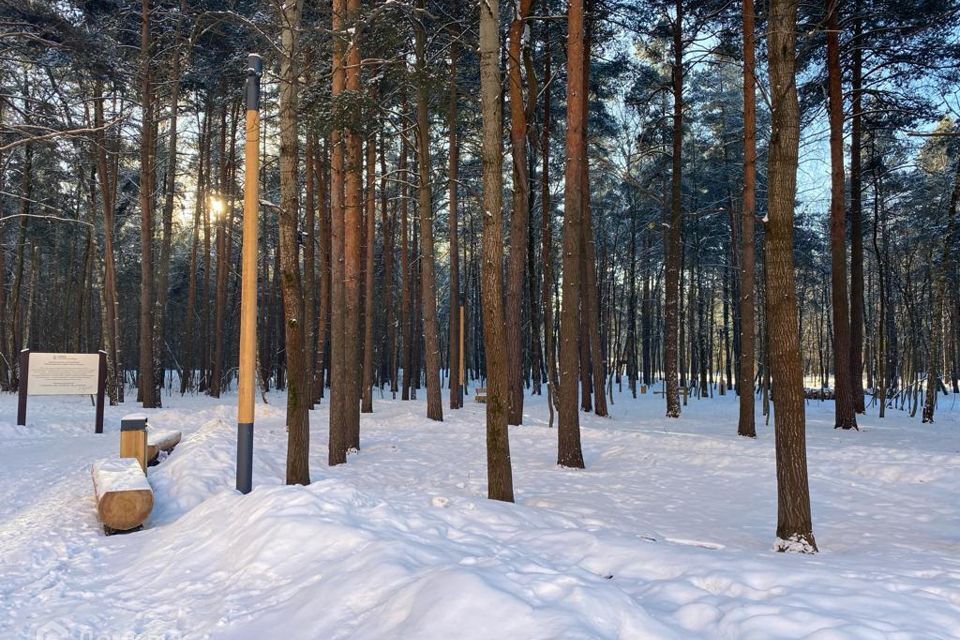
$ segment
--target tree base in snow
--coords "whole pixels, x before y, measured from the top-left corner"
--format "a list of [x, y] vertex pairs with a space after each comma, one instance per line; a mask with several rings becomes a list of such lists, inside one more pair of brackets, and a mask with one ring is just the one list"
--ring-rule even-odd
[[787, 539], [777, 538], [774, 543], [773, 550], [777, 552], [790, 553], [794, 553], [813, 554], [819, 552], [814, 543], [802, 536], [795, 535]]

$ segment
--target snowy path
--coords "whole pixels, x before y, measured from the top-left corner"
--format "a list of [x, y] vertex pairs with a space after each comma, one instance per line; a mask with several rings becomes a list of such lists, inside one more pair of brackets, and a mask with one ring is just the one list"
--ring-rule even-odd
[[924, 426], [895, 410], [886, 421], [864, 417], [860, 434], [834, 432], [830, 403], [808, 404], [808, 441], [815, 531], [823, 553], [812, 557], [772, 553], [776, 509], [772, 428], [760, 426], [756, 442], [735, 438], [737, 402], [731, 397], [691, 401], [680, 421], [665, 421], [658, 396], [616, 397], [612, 419], [583, 418], [586, 471], [559, 470], [555, 464], [556, 432], [546, 428], [543, 399], [529, 398], [525, 426], [510, 430], [517, 506], [486, 501], [482, 406], [471, 403], [439, 424], [424, 420], [424, 403], [375, 400], [375, 414], [362, 416], [362, 450], [343, 467], [326, 468], [326, 404], [312, 413], [312, 484], [308, 487], [281, 487], [285, 449], [282, 396], [258, 408], [253, 493], [243, 498], [234, 492], [234, 399], [164, 397], [168, 408], [149, 412], [152, 425], [184, 430], [184, 441], [167, 461], [149, 471], [158, 504], [142, 533], [106, 538], [95, 519], [88, 464], [115, 451], [120, 417], [136, 405], [108, 409], [106, 435], [92, 435], [92, 410], [72, 398], [33, 404], [27, 428], [13, 427], [14, 397], [0, 396], [0, 638], [64, 637], [267, 638], [651, 638], [960, 638], [960, 412], [945, 398], [937, 424]]

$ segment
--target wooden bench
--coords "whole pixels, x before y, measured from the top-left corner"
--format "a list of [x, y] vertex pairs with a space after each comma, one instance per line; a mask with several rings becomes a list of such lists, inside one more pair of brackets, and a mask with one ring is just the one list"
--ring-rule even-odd
[[180, 431], [154, 431], [148, 427], [147, 440], [147, 451], [146, 456], [148, 465], [153, 466], [159, 463], [159, 459], [161, 452], [170, 453], [180, 442], [182, 435]]
[[475, 390], [475, 402], [480, 403], [486, 403], [487, 398], [486, 391], [486, 387], [477, 387]]
[[153, 504], [152, 490], [138, 460], [132, 458], [105, 459], [94, 463], [92, 473], [98, 516], [107, 534], [136, 530], [140, 528], [152, 510]]

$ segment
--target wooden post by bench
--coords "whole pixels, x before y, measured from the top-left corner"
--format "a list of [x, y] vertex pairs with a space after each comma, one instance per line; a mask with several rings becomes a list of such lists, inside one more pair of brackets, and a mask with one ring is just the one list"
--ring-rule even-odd
[[120, 448], [120, 458], [136, 458], [145, 474], [147, 465], [147, 417], [142, 414], [131, 414], [121, 419]]

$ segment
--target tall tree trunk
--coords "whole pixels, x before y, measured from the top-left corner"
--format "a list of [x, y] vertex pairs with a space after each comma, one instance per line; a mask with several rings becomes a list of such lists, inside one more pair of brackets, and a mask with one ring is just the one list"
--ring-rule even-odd
[[802, 367], [798, 330], [793, 251], [793, 232], [799, 138], [799, 106], [796, 88], [796, 50], [797, 0], [771, 0], [768, 22], [769, 64], [772, 113], [772, 133], [769, 148], [768, 177], [768, 220], [765, 251], [767, 287], [766, 293], [767, 325], [769, 329], [769, 361], [775, 386], [775, 438], [778, 500], [777, 549], [781, 551], [815, 552], [817, 548], [813, 533], [807, 473], [805, 435], [805, 412]]
[[565, 467], [584, 468], [580, 437], [577, 387], [580, 367], [589, 363], [580, 363], [578, 341], [580, 322], [582, 247], [583, 170], [581, 164], [585, 161], [584, 101], [582, 97], [586, 90], [584, 74], [584, 11], [583, 0], [571, 0], [568, 8], [567, 83], [567, 115], [563, 242], [563, 275], [560, 334], [560, 389], [558, 439], [558, 464]]
[[[328, 462], [330, 466], [345, 463], [350, 433], [349, 420], [349, 398], [354, 397], [347, 367], [355, 368], [355, 361], [348, 364], [346, 357], [346, 297], [345, 264], [344, 157], [342, 131], [334, 127], [330, 135], [331, 169], [330, 192], [331, 232], [330, 279], [331, 284], [330, 361], [330, 380], [329, 439]], [[344, 21], [347, 9], [345, 0], [334, 0], [332, 11], [333, 49], [332, 62], [332, 89], [331, 96], [334, 101], [344, 92], [346, 82]]]
[[217, 191], [211, 198], [210, 207], [214, 215], [216, 253], [214, 295], [214, 320], [211, 370], [207, 393], [213, 397], [220, 397], [223, 373], [223, 330], [226, 298], [227, 272], [230, 267], [227, 259], [226, 222], [225, 213], [228, 169], [227, 160], [227, 117], [228, 107], [225, 89], [221, 93], [221, 118], [218, 157], [218, 170]]
[[[345, 402], [347, 449], [360, 449], [360, 389], [362, 369], [356, 366], [360, 363], [360, 325], [361, 321], [360, 294], [362, 271], [362, 189], [363, 171], [362, 134], [355, 114], [342, 114], [347, 125], [345, 132], [345, 160], [344, 231], [343, 235], [344, 257], [345, 314], [343, 358], [345, 366], [340, 375], [347, 375]], [[359, 0], [347, 0], [345, 26], [346, 30], [346, 91], [352, 95], [358, 95], [360, 90], [360, 65], [361, 61], [358, 37]]]
[[148, 0], [141, 0], [141, 44], [140, 59], [142, 122], [140, 148], [140, 175], [139, 198], [141, 213], [141, 228], [140, 232], [141, 246], [141, 291], [139, 323], [140, 328], [139, 349], [139, 375], [138, 390], [144, 408], [152, 408], [161, 406], [154, 379], [153, 318], [153, 219], [154, 125], [153, 81], [151, 74], [150, 8]]
[[551, 429], [553, 425], [553, 414], [558, 398], [558, 389], [559, 385], [557, 368], [554, 327], [553, 299], [552, 292], [554, 284], [553, 269], [553, 206], [551, 201], [549, 164], [550, 160], [550, 136], [552, 121], [550, 84], [552, 77], [551, 39], [548, 29], [544, 29], [544, 66], [544, 83], [545, 87], [541, 139], [541, 208], [542, 248], [541, 252], [542, 270], [542, 281], [541, 292], [543, 312], [544, 356], [546, 362], [549, 412]]
[[[581, 258], [584, 264], [581, 285], [581, 324], [586, 326], [585, 338], [589, 340], [590, 370], [593, 388], [593, 412], [599, 416], [608, 416], [604, 385], [606, 378], [606, 362], [605, 353], [602, 347], [600, 301], [597, 277], [596, 241], [593, 228], [590, 194], [590, 180], [587, 136], [589, 115], [589, 85], [593, 22], [592, 18], [585, 24], [583, 67], [583, 91], [580, 97], [583, 103], [582, 111], [584, 140], [581, 151], [583, 158], [581, 164], [581, 194], [583, 201], [581, 212], [581, 229], [582, 233]], [[594, 2], [587, 0], [587, 15], [592, 15]]]
[[483, 190], [483, 254], [481, 263], [483, 304], [482, 309], [487, 370], [486, 431], [488, 498], [510, 502], [514, 500], [507, 417], [508, 403], [505, 317], [503, 303], [502, 265], [503, 259], [502, 224], [502, 160], [501, 145], [502, 123], [502, 106], [500, 98], [499, 39], [499, 11], [498, 0], [490, 0], [480, 4], [480, 92], [483, 129], [481, 154]]
[[664, 356], [665, 378], [666, 417], [675, 418], [680, 417], [680, 410], [678, 379], [678, 336], [680, 319], [679, 312], [681, 253], [681, 163], [683, 124], [683, 81], [682, 0], [675, 0], [676, 13], [673, 26], [673, 59], [672, 80], [673, 102], [672, 177], [669, 229], [667, 236], [665, 275], [665, 307], [664, 312], [665, 352]]
[[388, 201], [385, 138], [387, 130], [383, 127], [380, 134], [381, 206], [381, 218], [383, 241], [383, 305], [385, 309], [385, 348], [382, 355], [382, 368], [385, 373], [384, 378], [389, 380], [390, 389], [393, 399], [396, 399], [397, 385], [397, 358], [394, 281], [394, 264], [396, 213], [397, 207], [395, 202], [388, 208]]
[[452, 43], [450, 51], [450, 75], [447, 118], [448, 122], [448, 135], [449, 157], [448, 161], [449, 239], [450, 274], [449, 279], [449, 359], [450, 409], [462, 409], [463, 403], [459, 364], [461, 356], [460, 333], [460, 293], [458, 229], [459, 225], [458, 214], [459, 146], [457, 128], [458, 111], [457, 106], [458, 95], [456, 78], [457, 70], [457, 53], [456, 43]]
[[506, 299], [508, 380], [508, 424], [517, 425], [522, 423], [524, 392], [523, 382], [524, 354], [522, 338], [522, 307], [527, 257], [527, 228], [529, 224], [529, 177], [527, 163], [527, 126], [526, 108], [521, 71], [524, 44], [523, 35], [532, 5], [532, 0], [518, 0], [514, 6], [514, 15], [510, 25], [508, 39], [507, 69], [511, 127], [510, 132], [513, 186], [512, 211], [510, 223], [510, 248]]
[[753, 391], [753, 383], [755, 372], [755, 343], [756, 331], [754, 290], [755, 262], [756, 172], [756, 105], [755, 82], [755, 13], [753, 0], [743, 0], [744, 56], [743, 89], [744, 153], [744, 173], [741, 245], [740, 294], [740, 385], [738, 435], [745, 437], [756, 437], [755, 422], [755, 399]]
[[317, 185], [315, 168], [316, 158], [315, 138], [312, 132], [308, 130], [305, 143], [304, 160], [305, 187], [304, 198], [305, 213], [304, 218], [304, 243], [303, 256], [304, 276], [303, 282], [304, 296], [304, 312], [303, 316], [306, 359], [305, 367], [308, 388], [306, 394], [311, 408], [316, 398], [314, 386], [317, 347], [316, 328], [317, 321], [316, 298], [316, 252], [318, 239], [316, 231], [316, 189]]
[[[401, 365], [403, 374], [401, 400], [410, 400], [410, 394], [413, 352], [411, 345], [413, 332], [411, 314], [412, 300], [411, 289], [412, 275], [410, 267], [409, 229], [408, 210], [409, 206], [408, 197], [408, 184], [409, 174], [407, 170], [409, 152], [408, 133], [404, 131], [401, 135], [400, 153], [398, 170], [400, 185], [399, 189], [401, 228], [401, 338], [402, 360]], [[406, 99], [403, 98], [402, 114], [407, 114]]]
[[366, 230], [365, 237], [366, 241], [364, 303], [364, 333], [362, 399], [361, 411], [365, 413], [373, 413], [373, 401], [372, 397], [374, 354], [373, 338], [374, 330], [374, 264], [375, 242], [375, 183], [376, 137], [373, 135], [368, 138], [366, 148]]
[[864, 281], [864, 260], [862, 218], [862, 80], [862, 0], [855, 0], [854, 32], [851, 47], [852, 64], [851, 75], [851, 111], [850, 186], [850, 213], [851, 256], [850, 269], [851, 282], [850, 289], [850, 370], [854, 409], [858, 413], [865, 413], [863, 382]]
[[[108, 150], [112, 151], [114, 145], [108, 142], [104, 129], [103, 82], [98, 80], [96, 84], [94, 106], [95, 146], [95, 161], [103, 211], [103, 246], [102, 307], [103, 347], [107, 354], [108, 377], [106, 390], [112, 406], [122, 401], [122, 391], [123, 383], [118, 336], [118, 307], [115, 258], [114, 250], [115, 209], [117, 185], [117, 177], [112, 168], [112, 163], [108, 157]], [[0, 251], [0, 278], [4, 278], [5, 270]], [[0, 312], [5, 308], [5, 301], [0, 300]]]
[[835, 428], [850, 429], [857, 428], [852, 390], [850, 321], [847, 292], [845, 194], [843, 139], [843, 102], [839, 44], [839, 24], [838, 13], [840, 0], [826, 0], [827, 22], [827, 59], [830, 135], [831, 178], [830, 237], [831, 249], [832, 303], [834, 336], [835, 388]]
[[443, 416], [440, 377], [440, 352], [435, 277], [433, 232], [432, 227], [433, 216], [431, 191], [427, 94], [426, 75], [426, 36], [423, 21], [427, 16], [423, 10], [425, 0], [417, 0], [417, 7], [422, 13], [414, 25], [416, 64], [418, 73], [416, 123], [419, 176], [418, 185], [421, 252], [420, 260], [423, 333], [427, 395], [427, 418], [442, 422]]
[[297, 224], [299, 203], [298, 164], [297, 79], [298, 33], [303, 0], [294, 0], [283, 5], [281, 20], [280, 97], [280, 184], [279, 241], [281, 290], [283, 301], [286, 363], [287, 407], [286, 417], [288, 438], [287, 447], [286, 484], [309, 484], [309, 385], [306, 379], [306, 355], [304, 350], [303, 293], [299, 261]]
[[[313, 394], [314, 401], [318, 403], [324, 394], [324, 369], [329, 343], [327, 339], [329, 323], [331, 296], [331, 265], [331, 199], [327, 197], [328, 171], [328, 148], [326, 139], [318, 163], [315, 158], [315, 183], [317, 187], [317, 201], [319, 205], [318, 226], [318, 253], [319, 301], [316, 327], [316, 340], [317, 348], [314, 372], [315, 376]], [[314, 149], [319, 151], [320, 147], [314, 141]]]
[[[169, 134], [167, 152], [167, 163], [164, 188], [164, 203], [162, 213], [162, 222], [161, 243], [156, 285], [156, 309], [154, 313], [154, 347], [158, 364], [164, 361], [166, 308], [169, 294], [169, 277], [172, 243], [172, 228], [176, 183], [178, 131], [178, 119], [180, 92], [182, 19], [185, 7], [184, 0], [181, 0], [176, 26], [170, 74], [170, 107]], [[161, 387], [164, 369], [161, 365], [156, 369]]]

